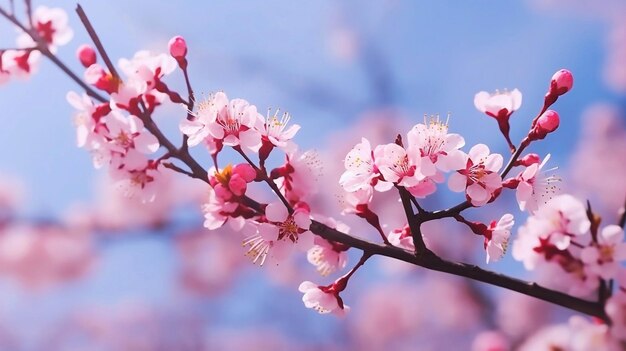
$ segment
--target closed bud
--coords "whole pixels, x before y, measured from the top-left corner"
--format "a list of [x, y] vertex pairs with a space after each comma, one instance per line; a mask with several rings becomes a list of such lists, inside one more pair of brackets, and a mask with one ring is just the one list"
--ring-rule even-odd
[[537, 122], [537, 127], [544, 132], [548, 133], [552, 132], [558, 128], [560, 120], [557, 112], [553, 110], [548, 110], [542, 114], [539, 118]]
[[538, 154], [534, 153], [529, 153], [522, 158], [516, 161], [514, 165], [517, 166], [523, 166], [528, 167], [533, 164], [538, 163], [540, 163], [540, 158]]
[[184, 59], [187, 53], [187, 47], [186, 42], [182, 36], [176, 36], [172, 38], [171, 38], [168, 44], [169, 51], [172, 57], [178, 60], [183, 59]]
[[96, 63], [97, 57], [95, 50], [90, 46], [86, 44], [83, 44], [77, 49], [76, 54], [79, 60], [84, 67], [87, 68], [93, 64]]
[[573, 83], [573, 76], [570, 71], [565, 69], [561, 69], [552, 76], [550, 92], [559, 96], [564, 94], [571, 90]]

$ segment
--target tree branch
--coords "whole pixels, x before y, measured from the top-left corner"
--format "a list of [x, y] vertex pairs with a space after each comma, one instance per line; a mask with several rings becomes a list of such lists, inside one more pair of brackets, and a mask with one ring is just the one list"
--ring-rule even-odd
[[464, 277], [514, 291], [555, 304], [608, 321], [608, 317], [604, 311], [603, 305], [571, 296], [564, 293], [545, 288], [533, 283], [517, 279], [482, 269], [474, 265], [443, 260], [429, 251], [425, 255], [417, 256], [410, 252], [397, 247], [380, 245], [352, 236], [331, 228], [317, 221], [313, 221], [310, 229], [314, 233], [328, 240], [336, 241], [368, 252], [373, 255], [379, 255], [397, 259], [406, 262], [428, 269]]
[[80, 19], [88, 33], [95, 45], [109, 71], [113, 77], [120, 81], [121, 79], [113, 64], [105, 50], [100, 40], [88, 18], [81, 5], [77, 3], [76, 11]]

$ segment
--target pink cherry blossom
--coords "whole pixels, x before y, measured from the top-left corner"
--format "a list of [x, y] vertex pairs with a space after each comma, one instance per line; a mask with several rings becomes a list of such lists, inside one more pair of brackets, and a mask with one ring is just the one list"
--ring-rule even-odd
[[[32, 20], [34, 29], [37, 34], [49, 47], [54, 53], [57, 46], [65, 45], [70, 41], [73, 36], [73, 31], [68, 25], [68, 17], [66, 12], [59, 8], [49, 8], [45, 6], [39, 6], [33, 11]], [[28, 33], [22, 33], [20, 37], [18, 37], [18, 42], [22, 42], [29, 41], [33, 43]]]
[[[338, 270], [345, 268], [348, 258], [347, 254], [348, 246], [337, 242], [332, 242], [317, 236], [314, 237], [314, 246], [307, 251], [307, 259], [311, 264], [315, 266], [317, 270], [322, 276], [326, 276]], [[348, 233], [350, 228], [344, 224], [330, 219], [328, 219], [322, 222], [344, 233]]]
[[475, 95], [474, 102], [475, 107], [480, 111], [492, 117], [497, 118], [500, 116], [505, 116], [507, 117], [520, 108], [522, 101], [522, 94], [517, 88], [512, 91], [505, 90], [501, 92], [497, 90], [495, 93], [489, 93], [485, 91], [481, 91]]
[[352, 192], [361, 189], [367, 189], [372, 187], [372, 183], [376, 183], [375, 179], [380, 175], [373, 159], [373, 154], [369, 140], [365, 138], [362, 138], [360, 143], [354, 146], [347, 155], [344, 161], [346, 171], [341, 176], [339, 182], [345, 191]]
[[370, 189], [362, 189], [352, 192], [348, 192], [343, 194], [343, 198], [341, 199], [340, 204], [342, 208], [342, 214], [359, 214], [363, 212], [366, 207], [370, 204], [373, 198], [373, 191], [370, 187]]
[[208, 201], [201, 207], [205, 218], [204, 225], [207, 229], [212, 230], [216, 229], [224, 225], [227, 221], [232, 222], [237, 220], [230, 216], [236, 211], [239, 206], [237, 203], [225, 201], [224, 198], [217, 195], [216, 191], [210, 188], [208, 192]]
[[87, 68], [84, 73], [84, 78], [87, 83], [94, 86], [99, 89], [105, 91], [110, 94], [117, 93], [119, 88], [120, 82], [109, 72], [105, 70], [102, 66], [97, 63], [94, 63]]
[[30, 78], [38, 69], [41, 58], [41, 54], [39, 51], [29, 50], [5, 50], [2, 55], [2, 69], [4, 78], [0, 78], [6, 81], [11, 77], [26, 80]]
[[328, 286], [319, 286], [309, 281], [305, 281], [300, 284], [299, 289], [304, 295], [302, 299], [305, 305], [305, 307], [314, 309], [321, 314], [332, 313], [339, 316], [343, 316], [350, 309], [349, 306], [345, 305], [334, 285]]
[[400, 247], [406, 250], [413, 252], [415, 251], [415, 248], [411, 231], [408, 225], [403, 226], [405, 227], [395, 229], [390, 232], [387, 237], [390, 243], [395, 246]]
[[113, 186], [121, 192], [125, 197], [139, 197], [144, 202], [151, 202], [155, 199], [160, 187], [161, 175], [158, 164], [138, 152], [130, 150], [124, 158], [115, 160], [120, 163], [110, 168], [110, 173], [111, 177], [114, 181]]
[[460, 192], [465, 191], [469, 201], [475, 206], [482, 206], [490, 201], [502, 187], [502, 180], [498, 173], [502, 166], [503, 160], [502, 156], [498, 154], [490, 154], [489, 148], [483, 144], [476, 144], [456, 167], [460, 167], [449, 177], [449, 188], [453, 191]]
[[420, 169], [421, 161], [421, 157], [418, 150], [409, 149], [408, 151], [396, 144], [378, 145], [374, 151], [374, 155], [375, 163], [385, 180], [407, 188], [408, 189], [416, 185], [425, 178]]
[[513, 112], [517, 110], [521, 106], [522, 100], [522, 95], [520, 91], [515, 89], [510, 92], [506, 90], [502, 92], [497, 91], [493, 94], [483, 91], [476, 94], [474, 100], [475, 107], [480, 111], [495, 119], [498, 123], [499, 128], [506, 140], [511, 150], [515, 150], [515, 147], [511, 141], [509, 134], [510, 128], [509, 119]]
[[108, 130], [107, 138], [109, 141], [108, 146], [111, 151], [123, 153], [132, 148], [144, 154], [150, 154], [155, 152], [159, 147], [159, 143], [155, 136], [144, 130], [143, 123], [138, 117], [131, 115], [126, 117], [116, 111], [113, 111], [102, 119]]
[[422, 159], [420, 165], [420, 172], [427, 177], [433, 176], [437, 173], [437, 169], [444, 171], [451, 171], [454, 164], [458, 164], [459, 160], [463, 158], [463, 153], [458, 149], [464, 146], [465, 142], [462, 136], [456, 134], [448, 133], [448, 124], [440, 121], [438, 117], [431, 117], [429, 121], [424, 120], [424, 124], [417, 124], [407, 133], [409, 147], [419, 150]]
[[273, 147], [278, 147], [287, 152], [292, 152], [297, 148], [295, 144], [292, 140], [301, 127], [297, 124], [288, 125], [291, 118], [290, 114], [286, 112], [279, 117], [280, 110], [276, 110], [274, 114], [270, 117], [270, 112], [268, 111], [267, 117], [263, 119], [261, 128], [260, 129], [264, 145], [270, 145]]
[[621, 266], [620, 262], [626, 259], [626, 244], [624, 241], [624, 230], [620, 227], [616, 225], [608, 225], [601, 230], [598, 236], [598, 242], [584, 248], [581, 253], [581, 259], [587, 265], [589, 270], [606, 280], [614, 278]]
[[240, 146], [257, 153], [261, 146], [261, 135], [257, 128], [262, 122], [262, 117], [257, 111], [255, 106], [242, 99], [235, 99], [229, 101], [227, 96], [222, 91], [210, 96], [208, 100], [200, 104], [193, 120], [183, 120], [180, 124], [180, 129], [182, 133], [189, 136], [188, 143], [189, 146], [195, 146], [205, 139], [209, 137], [219, 140], [225, 145], [230, 146]]
[[539, 207], [549, 201], [556, 193], [558, 189], [554, 184], [560, 182], [562, 179], [554, 175], [546, 175], [546, 173], [554, 169], [543, 170], [550, 157], [549, 153], [541, 164], [535, 163], [528, 166], [518, 177], [519, 182], [516, 191], [516, 198], [518, 202], [520, 210], [526, 210], [532, 213], [536, 212]]
[[277, 178], [276, 183], [289, 201], [293, 202], [308, 201], [310, 197], [318, 192], [319, 186], [319, 180], [322, 174], [322, 164], [317, 152], [313, 150], [302, 152], [296, 150], [286, 155], [286, 164], [279, 168], [272, 171], [272, 178]]
[[487, 234], [485, 236], [485, 247], [487, 254], [486, 262], [497, 261], [503, 257], [506, 252], [512, 228], [514, 224], [514, 220], [513, 215], [505, 213], [497, 223], [494, 221], [490, 224], [487, 230]]
[[299, 249], [305, 251], [311, 248], [313, 244], [313, 234], [308, 230], [311, 223], [310, 215], [307, 211], [299, 209], [290, 215], [285, 205], [281, 202], [274, 202], [267, 205], [265, 211], [265, 216], [268, 221], [258, 224], [258, 231], [250, 235], [244, 240], [243, 245], [248, 247], [247, 255], [251, 258], [254, 263], [264, 264], [268, 256], [275, 260], [280, 260], [286, 257], [294, 247]]

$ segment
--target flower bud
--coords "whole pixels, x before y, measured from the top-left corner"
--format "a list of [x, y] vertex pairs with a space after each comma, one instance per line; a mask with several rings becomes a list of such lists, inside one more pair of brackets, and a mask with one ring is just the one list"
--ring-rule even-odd
[[548, 133], [552, 132], [558, 128], [560, 120], [557, 112], [553, 110], [548, 110], [542, 114], [539, 118], [537, 122], [537, 127], [544, 132]]
[[95, 50], [90, 46], [86, 44], [83, 44], [77, 49], [76, 54], [79, 60], [84, 67], [87, 68], [93, 64], [96, 63], [97, 58]]
[[534, 153], [529, 153], [522, 158], [516, 161], [514, 165], [517, 166], [523, 166], [528, 167], [533, 164], [538, 163], [540, 163], [540, 158], [538, 154]]
[[184, 59], [187, 53], [187, 46], [185, 41], [183, 37], [181, 36], [176, 36], [172, 38], [171, 38], [168, 44], [170, 55], [177, 60]]
[[570, 71], [565, 69], [561, 69], [555, 73], [552, 77], [551, 82], [551, 92], [559, 96], [564, 94], [568, 92], [572, 88], [573, 84], [573, 76]]

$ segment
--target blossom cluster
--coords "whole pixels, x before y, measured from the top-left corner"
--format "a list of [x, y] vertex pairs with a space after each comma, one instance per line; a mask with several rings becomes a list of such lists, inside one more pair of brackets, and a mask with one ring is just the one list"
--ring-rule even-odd
[[[294, 251], [306, 252], [306, 258], [320, 275], [328, 276], [346, 268], [351, 240], [334, 241], [314, 230], [322, 227], [348, 237], [351, 228], [335, 218], [326, 216], [313, 199], [319, 192], [322, 164], [314, 151], [302, 151], [294, 139], [301, 126], [290, 123], [291, 115], [278, 110], [262, 115], [254, 104], [242, 98], [230, 98], [222, 90], [196, 102], [187, 73], [187, 45], [183, 37], [171, 38], [167, 53], [138, 52], [130, 59], [121, 59], [115, 68], [99, 45], [103, 65], [92, 46], [82, 45], [75, 54], [84, 68], [85, 93], [68, 92], [67, 100], [75, 109], [76, 145], [89, 151], [95, 168], [107, 167], [115, 185], [127, 196], [153, 203], [167, 179], [165, 167], [208, 183], [202, 208], [205, 228], [212, 230], [227, 226], [241, 235], [244, 254], [260, 266], [286, 263]], [[571, 72], [562, 69], [553, 75], [542, 107], [519, 144], [515, 146], [510, 137], [510, 117], [521, 107], [522, 95], [519, 89], [478, 93], [473, 97], [476, 110], [495, 119], [512, 155], [506, 165], [503, 156], [481, 143], [466, 148], [464, 136], [449, 132], [449, 118], [443, 121], [438, 115], [427, 117], [393, 140], [375, 144], [363, 137], [346, 155], [338, 182], [343, 192], [342, 215], [355, 215], [374, 227], [384, 241], [375, 248], [419, 259], [434, 254], [413, 229], [433, 219], [453, 218], [481, 238], [487, 264], [501, 259], [507, 252], [515, 219], [510, 212], [488, 222], [467, 220], [461, 213], [464, 209], [483, 207], [496, 201], [504, 190], [514, 190], [519, 209], [530, 215], [513, 240], [513, 257], [529, 269], [548, 275], [545, 284], [576, 297], [588, 298], [600, 294], [607, 318], [613, 323], [602, 328], [579, 327], [591, 335], [609, 334], [616, 340], [626, 341], [626, 270], [621, 266], [626, 257], [623, 227], [613, 224], [601, 226], [601, 220], [588, 205], [570, 195], [558, 194], [560, 178], [546, 167], [551, 155], [522, 154], [535, 141], [542, 140], [560, 127], [560, 115], [549, 108], [574, 85]], [[72, 35], [64, 11], [39, 7], [28, 20], [32, 28], [18, 35], [18, 49], [0, 51], [0, 83], [32, 72], [40, 56], [54, 57], [57, 47], [67, 43]], [[50, 262], [59, 259], [40, 247], [58, 244], [74, 252], [71, 262], [86, 260], [90, 242], [66, 243], [63, 232], [46, 228], [48, 241], [42, 244], [21, 233], [31, 229], [15, 227], [3, 234], [1, 246], [17, 248], [1, 265], [27, 267], [32, 256], [50, 255]], [[298, 286], [305, 306], [323, 314], [344, 315], [349, 309], [341, 296], [353, 274], [375, 253], [362, 248], [363, 256], [353, 268], [327, 286], [305, 281]], [[187, 283], [208, 291], [217, 288], [213, 281], [197, 272], [205, 258], [198, 248], [208, 242], [232, 251], [232, 246], [199, 236], [189, 236], [178, 248], [194, 258], [186, 264]], [[183, 105], [186, 115], [177, 125], [184, 143], [176, 148], [160, 130], [152, 118], [157, 108], [168, 103]], [[401, 226], [390, 226], [374, 211], [373, 198], [398, 191], [407, 219]], [[418, 203], [436, 193], [444, 182], [450, 191], [464, 194], [461, 204], [442, 211], [426, 211]], [[164, 81], [178, 68], [182, 71], [187, 87], [187, 100]], [[208, 170], [195, 162], [188, 149], [203, 145], [214, 163]], [[506, 342], [497, 334], [487, 334], [474, 345], [495, 344], [504, 349]], [[242, 163], [219, 165], [228, 152], [241, 156]], [[270, 188], [275, 198], [269, 201], [256, 190], [260, 184]], [[220, 274], [227, 279], [239, 264], [233, 259]], [[189, 171], [172, 164], [171, 160], [185, 164]], [[62, 261], [59, 275], [68, 274]], [[155, 155], [162, 146], [167, 151], [159, 156]], [[517, 175], [508, 175], [517, 166]], [[617, 281], [615, 293], [610, 289]]]
[[15, 49], [0, 50], [0, 85], [7, 82], [12, 78], [22, 79], [26, 79], [36, 72], [41, 58], [41, 51], [44, 50], [55, 53], [58, 47], [67, 44], [71, 39], [73, 35], [73, 31], [68, 25], [68, 17], [65, 11], [59, 8], [49, 8], [45, 6], [40, 6], [33, 10], [31, 19], [34, 38], [30, 33], [26, 33], [23, 28], [18, 28], [19, 35], [17, 36]]

